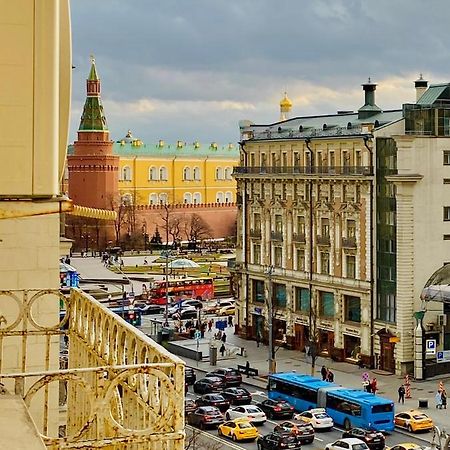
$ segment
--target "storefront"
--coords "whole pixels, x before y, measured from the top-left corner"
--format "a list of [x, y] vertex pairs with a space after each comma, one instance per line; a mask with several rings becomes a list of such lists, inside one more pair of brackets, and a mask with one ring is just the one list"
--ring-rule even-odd
[[378, 362], [378, 369], [384, 370], [388, 372], [395, 373], [395, 361], [394, 357], [395, 343], [391, 338], [395, 336], [389, 331], [385, 327], [377, 333], [379, 337], [380, 343], [380, 354]]
[[351, 360], [351, 362], [355, 362], [359, 361], [360, 357], [361, 349], [361, 339], [357, 336], [344, 334], [344, 354], [345, 358]]
[[319, 332], [319, 353], [323, 356], [327, 356], [327, 357], [331, 355], [334, 347], [334, 331], [322, 330], [322, 328]]
[[294, 326], [294, 341], [293, 345], [295, 350], [304, 351], [305, 351], [305, 347], [309, 341], [309, 328], [310, 327], [305, 324], [301, 323], [295, 323]]

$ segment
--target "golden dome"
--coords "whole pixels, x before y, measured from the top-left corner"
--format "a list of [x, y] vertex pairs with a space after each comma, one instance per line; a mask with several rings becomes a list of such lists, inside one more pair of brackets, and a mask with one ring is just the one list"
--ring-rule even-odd
[[290, 108], [292, 107], [292, 103], [288, 97], [287, 98], [287, 93], [285, 92], [283, 97], [280, 102], [280, 107], [285, 108]]

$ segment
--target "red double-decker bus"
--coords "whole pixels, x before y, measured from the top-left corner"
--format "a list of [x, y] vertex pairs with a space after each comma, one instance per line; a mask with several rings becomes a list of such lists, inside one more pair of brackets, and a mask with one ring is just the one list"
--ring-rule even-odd
[[[169, 301], [176, 301], [182, 298], [192, 298], [200, 300], [208, 300], [214, 298], [214, 286], [213, 279], [209, 277], [197, 277], [199, 278], [188, 277], [188, 278], [168, 280], [168, 286], [167, 290], [169, 297]], [[166, 304], [166, 280], [161, 281], [157, 281], [154, 286], [150, 291], [150, 295], [149, 297], [150, 303], [157, 304]]]

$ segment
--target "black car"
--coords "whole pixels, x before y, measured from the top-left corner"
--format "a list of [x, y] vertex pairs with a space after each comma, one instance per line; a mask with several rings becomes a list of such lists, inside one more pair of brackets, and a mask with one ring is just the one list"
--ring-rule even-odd
[[196, 310], [182, 310], [182, 311], [172, 314], [172, 318], [177, 320], [194, 319], [198, 318], [198, 311]]
[[282, 422], [275, 427], [273, 432], [284, 433], [289, 433], [297, 436], [301, 443], [302, 444], [308, 444], [313, 442], [315, 437], [315, 432], [313, 427], [309, 423], [299, 420], [301, 421], [286, 421]]
[[256, 405], [259, 407], [266, 413], [267, 417], [271, 419], [276, 418], [285, 418], [292, 419], [294, 412], [294, 408], [287, 402], [283, 400], [276, 400], [268, 399]]
[[193, 412], [188, 415], [187, 420], [189, 424], [198, 427], [202, 429], [210, 427], [217, 427], [224, 422], [223, 416], [218, 408], [210, 406], [198, 407], [194, 412]]
[[185, 367], [185, 380], [189, 385], [193, 385], [195, 383], [196, 379], [196, 374], [193, 368], [187, 367]]
[[252, 396], [248, 390], [244, 388], [236, 387], [230, 387], [223, 390], [222, 394], [225, 398], [229, 400], [232, 405], [246, 405], [250, 404], [252, 400]]
[[230, 368], [218, 368], [205, 376], [218, 376], [224, 379], [225, 383], [227, 387], [234, 386], [239, 386], [242, 382], [242, 376], [240, 372], [236, 369]]
[[273, 432], [263, 436], [259, 437], [257, 441], [257, 446], [258, 450], [283, 450], [287, 449], [292, 450], [301, 450], [301, 443], [299, 439], [295, 435], [288, 432], [284, 433]]
[[216, 394], [212, 393], [213, 394], [205, 394], [195, 400], [197, 406], [214, 406], [218, 408], [221, 412], [225, 412], [230, 406], [230, 402], [224, 396], [220, 394]]
[[225, 387], [224, 383], [222, 379], [217, 377], [206, 377], [195, 382], [193, 388], [195, 393], [202, 394], [217, 392], [222, 391]]
[[385, 436], [380, 432], [375, 431], [371, 431], [359, 428], [352, 428], [352, 429], [345, 431], [342, 436], [344, 438], [357, 438], [365, 442], [371, 450], [383, 450], [385, 446]]

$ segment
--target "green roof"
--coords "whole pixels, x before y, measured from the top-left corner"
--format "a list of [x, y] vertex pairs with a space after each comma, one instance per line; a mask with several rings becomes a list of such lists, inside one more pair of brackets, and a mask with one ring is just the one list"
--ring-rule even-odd
[[[445, 92], [449, 88], [449, 84], [441, 84], [437, 85], [431, 85], [424, 93], [417, 102], [418, 105], [431, 105], [435, 103]], [[445, 96], [447, 100], [449, 97], [447, 92]]]
[[94, 97], [88, 96], [86, 99], [79, 127], [79, 131], [107, 131], [108, 129], [106, 119], [104, 115], [103, 108], [101, 101], [99, 97]]
[[92, 61], [90, 72], [88, 78], [89, 81], [95, 81], [99, 80], [99, 78], [97, 74], [95, 63], [95, 61]]

